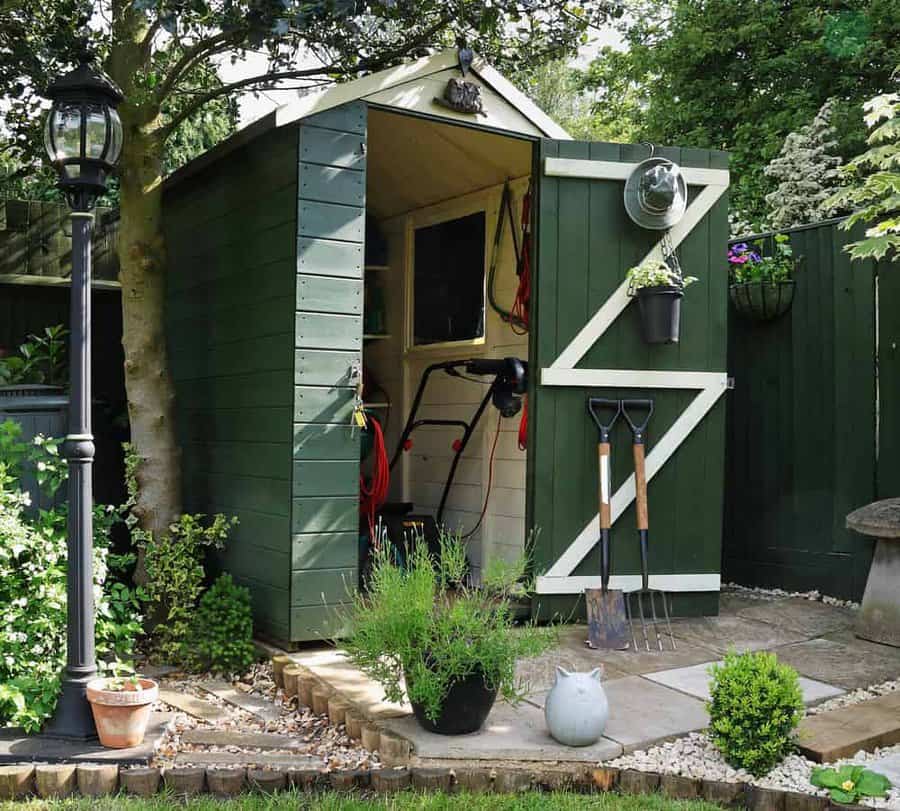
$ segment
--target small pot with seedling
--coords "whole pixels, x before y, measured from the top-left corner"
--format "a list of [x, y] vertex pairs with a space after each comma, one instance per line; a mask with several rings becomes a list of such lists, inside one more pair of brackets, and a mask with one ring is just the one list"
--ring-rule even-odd
[[116, 675], [92, 680], [87, 686], [87, 698], [91, 707], [100, 742], [104, 747], [120, 749], [129, 748], [142, 744], [148, 724], [152, 705], [158, 699], [158, 686], [155, 681], [132, 674], [126, 675]]
[[647, 344], [671, 344], [679, 342], [681, 305], [685, 288], [697, 280], [694, 276], [684, 277], [673, 253], [668, 259], [649, 259], [628, 270], [626, 277], [629, 283], [628, 294], [636, 298], [639, 306], [643, 339]]

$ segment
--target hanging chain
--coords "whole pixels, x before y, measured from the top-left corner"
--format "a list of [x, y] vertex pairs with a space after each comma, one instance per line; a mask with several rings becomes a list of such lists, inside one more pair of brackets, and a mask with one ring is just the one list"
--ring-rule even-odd
[[661, 241], [661, 250], [663, 262], [667, 263], [673, 274], [677, 276], [679, 280], [683, 280], [683, 274], [676, 248], [671, 239], [670, 230], [666, 230], [663, 235]]

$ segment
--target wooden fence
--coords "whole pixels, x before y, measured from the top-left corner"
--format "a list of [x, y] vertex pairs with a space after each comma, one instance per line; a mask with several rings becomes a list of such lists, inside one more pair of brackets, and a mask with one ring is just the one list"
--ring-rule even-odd
[[[860, 235], [838, 229], [839, 220], [788, 230], [793, 249], [800, 258], [793, 309], [774, 322], [750, 322], [730, 308], [728, 322], [728, 368], [736, 382], [728, 406], [723, 561], [723, 579], [750, 585], [802, 590], [816, 589], [838, 597], [860, 599], [871, 559], [871, 542], [845, 529], [845, 516], [851, 510], [879, 498], [900, 495], [900, 473], [897, 462], [900, 451], [900, 292], [899, 269], [870, 262], [852, 262], [842, 248]], [[746, 242], [768, 235], [735, 240]]]

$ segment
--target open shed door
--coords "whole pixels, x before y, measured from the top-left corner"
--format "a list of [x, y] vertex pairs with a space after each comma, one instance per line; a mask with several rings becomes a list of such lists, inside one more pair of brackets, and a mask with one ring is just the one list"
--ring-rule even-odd
[[[539, 146], [535, 171], [538, 200], [536, 215], [537, 262], [530, 351], [529, 526], [536, 533], [533, 552], [538, 594], [533, 603], [539, 616], [567, 610], [586, 587], [599, 587], [597, 432], [586, 411], [587, 397], [652, 398], [656, 407], [648, 429], [648, 457], [651, 585], [673, 592], [676, 613], [715, 613], [720, 577], [724, 439], [727, 281], [727, 154], [691, 149], [656, 149], [655, 154], [677, 162], [689, 186], [689, 205], [683, 218], [669, 233], [686, 275], [699, 277], [683, 298], [679, 344], [647, 346], [641, 339], [638, 311], [627, 294], [626, 270], [661, 249], [662, 232], [641, 229], [630, 220], [623, 206], [624, 181], [649, 152], [646, 146], [543, 140]], [[621, 419], [612, 436], [612, 588], [639, 588], [639, 552], [635, 518], [630, 431]]]

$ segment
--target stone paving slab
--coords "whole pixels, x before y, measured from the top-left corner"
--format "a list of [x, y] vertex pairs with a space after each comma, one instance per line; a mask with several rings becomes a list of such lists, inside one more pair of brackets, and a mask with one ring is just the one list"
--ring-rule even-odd
[[412, 716], [387, 719], [381, 724], [387, 729], [409, 740], [417, 758], [439, 758], [453, 760], [493, 760], [595, 762], [615, 758], [623, 752], [621, 745], [605, 737], [590, 747], [570, 747], [559, 744], [546, 731], [543, 710], [524, 702], [514, 707], [498, 700], [482, 729], [469, 735], [451, 736], [438, 735], [425, 731]]
[[272, 702], [252, 693], [245, 693], [237, 689], [230, 683], [223, 681], [206, 681], [197, 683], [200, 688], [218, 697], [224, 701], [267, 722], [277, 722], [281, 716], [281, 711], [279, 706]]
[[839, 686], [845, 689], [850, 690], [898, 678], [900, 674], [900, 649], [855, 640], [848, 632], [846, 642], [822, 638], [775, 648], [779, 660], [790, 665], [803, 675]]
[[268, 733], [239, 732], [230, 730], [221, 730], [205, 728], [197, 728], [183, 732], [180, 738], [184, 744], [226, 747], [238, 747], [244, 749], [261, 749], [307, 751], [310, 745], [300, 738]]
[[175, 763], [181, 765], [194, 764], [206, 766], [232, 766], [241, 764], [288, 769], [301, 769], [324, 768], [324, 761], [320, 758], [309, 756], [263, 753], [243, 752], [239, 753], [191, 751], [193, 752], [179, 752], [175, 758]]
[[411, 708], [407, 703], [395, 704], [385, 700], [383, 688], [363, 674], [348, 662], [344, 653], [332, 646], [322, 646], [290, 654], [292, 661], [307, 668], [358, 707], [370, 718], [381, 718], [402, 717], [411, 713]]
[[163, 735], [168, 724], [174, 718], [172, 713], [152, 712], [144, 740], [141, 745], [127, 749], [110, 749], [102, 747], [97, 740], [84, 742], [50, 738], [40, 735], [29, 736], [17, 729], [0, 729], [0, 763], [36, 762], [51, 763], [70, 762], [111, 763], [127, 765], [147, 765], [154, 755], [156, 744]]
[[894, 753], [878, 758], [871, 759], [865, 763], [866, 768], [872, 771], [882, 774], [890, 780], [893, 786], [900, 786], [900, 753]]
[[226, 710], [219, 706], [203, 700], [194, 695], [160, 687], [158, 694], [160, 701], [194, 717], [212, 723], [228, 719], [230, 717]]
[[900, 743], [900, 693], [892, 693], [859, 704], [803, 718], [798, 730], [798, 745], [801, 752], [812, 760], [819, 762], [830, 762], [840, 758], [851, 757], [861, 750], [871, 751], [878, 747]]
[[816, 637], [850, 628], [854, 625], [859, 612], [852, 609], [799, 598], [790, 598], [772, 602], [756, 601], [756, 605], [737, 608], [736, 612], [739, 616], [789, 628], [810, 638]]
[[[603, 683], [609, 704], [610, 716], [604, 736], [620, 744], [625, 753], [644, 748], [668, 739], [706, 728], [708, 724], [708, 716], [702, 701], [639, 676], [632, 676]], [[547, 691], [529, 696], [528, 701], [542, 711]]]
[[[710, 700], [710, 689], [711, 677], [709, 673], [709, 668], [714, 662], [646, 674], [644, 678], [706, 701]], [[844, 693], [844, 689], [818, 681], [800, 676], [799, 683], [806, 705], [817, 703]]]
[[683, 640], [697, 646], [711, 649], [722, 656], [730, 649], [735, 649], [739, 652], [769, 649], [797, 642], [805, 641], [809, 638], [807, 634], [782, 626], [761, 622], [736, 615], [721, 615], [717, 617], [704, 617], [673, 623], [673, 632], [678, 640]]

